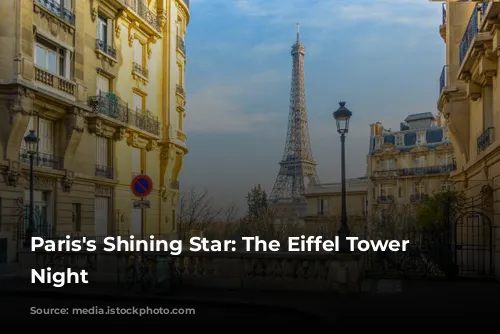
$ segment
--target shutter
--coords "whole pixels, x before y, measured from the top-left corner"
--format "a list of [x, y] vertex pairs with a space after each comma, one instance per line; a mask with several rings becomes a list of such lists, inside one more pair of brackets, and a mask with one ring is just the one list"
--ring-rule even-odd
[[108, 93], [109, 91], [110, 86], [110, 82], [108, 78], [102, 75], [98, 74], [97, 77], [97, 94], [101, 93], [100, 92], [104, 93]]
[[39, 152], [44, 154], [53, 155], [54, 148], [53, 133], [54, 128], [53, 127], [53, 122], [42, 118], [38, 118], [39, 142]]
[[106, 197], [95, 197], [95, 236], [106, 236], [108, 233], [108, 225], [109, 207], [108, 209], [109, 203], [109, 199]]
[[141, 171], [141, 154], [140, 149], [136, 148], [133, 148], [132, 151], [132, 173], [140, 173]]
[[107, 138], [100, 136], [96, 136], [96, 164], [103, 166], [108, 166], [109, 156], [109, 143], [108, 138]]

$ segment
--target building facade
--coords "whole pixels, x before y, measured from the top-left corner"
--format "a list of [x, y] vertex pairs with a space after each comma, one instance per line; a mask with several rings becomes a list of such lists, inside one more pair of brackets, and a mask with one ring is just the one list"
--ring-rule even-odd
[[[0, 234], [10, 251], [23, 239], [29, 220], [26, 208], [29, 204], [29, 159], [23, 139], [30, 129], [39, 137], [38, 151], [34, 159], [34, 201], [36, 234], [67, 234], [101, 236], [116, 234], [166, 234], [175, 231], [175, 209], [179, 194], [178, 178], [187, 149], [183, 126], [185, 114], [184, 71], [186, 60], [184, 37], [189, 20], [189, 0], [6, 0], [0, 2], [0, 10], [10, 13], [0, 24], [2, 55], [0, 59], [0, 109], [4, 116], [1, 133], [0, 167], [4, 176], [0, 181]], [[133, 176], [142, 173], [146, 174], [153, 180], [153, 190], [147, 198], [151, 206], [142, 213], [133, 207], [133, 201], [138, 199], [131, 192], [130, 184]]]
[[[498, 140], [500, 125], [500, 80], [497, 74], [500, 58], [500, 2], [466, 2], [446, 1], [443, 5], [440, 32], [445, 42], [446, 59], [440, 78], [438, 108], [445, 117], [456, 155], [457, 169], [451, 176], [456, 186], [465, 192], [467, 198], [481, 198], [481, 202], [487, 202], [492, 205], [481, 207], [482, 227], [480, 248], [485, 250], [482, 255], [475, 254], [488, 262], [487, 269], [495, 268], [497, 277], [500, 277], [500, 227], [500, 219], [496, 213], [500, 210], [498, 198], [500, 169], [500, 144]], [[475, 245], [480, 241], [469, 241]]]
[[390, 211], [391, 207], [400, 204], [405, 205], [419, 202], [432, 193], [449, 187], [449, 173], [456, 169], [453, 150], [446, 127], [441, 126], [441, 117], [435, 117], [432, 113], [422, 113], [408, 116], [400, 126], [400, 131], [386, 130], [380, 122], [370, 125], [370, 145], [367, 163], [368, 185], [368, 213], [369, 217], [383, 216], [384, 212]]
[[[306, 224], [306, 229], [312, 233], [316, 230], [328, 229], [335, 232], [341, 216], [341, 182], [337, 183], [322, 183], [318, 184], [312, 183], [308, 186], [306, 193], [307, 215], [303, 217]], [[367, 209], [367, 195], [368, 181], [366, 177], [360, 178], [346, 179], [346, 205], [349, 227], [356, 232], [356, 236], [363, 232], [366, 225]]]

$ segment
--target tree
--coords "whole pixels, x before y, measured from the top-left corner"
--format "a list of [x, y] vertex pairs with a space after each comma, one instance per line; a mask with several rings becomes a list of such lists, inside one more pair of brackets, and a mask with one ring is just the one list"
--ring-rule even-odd
[[194, 187], [190, 190], [182, 193], [179, 204], [179, 208], [177, 218], [177, 228], [180, 235], [183, 236], [187, 232], [194, 230], [203, 230], [205, 229], [218, 220], [221, 214], [221, 209], [214, 209], [214, 202], [212, 197], [210, 197], [207, 190], [199, 192]]
[[268, 209], [268, 205], [267, 196], [266, 192], [262, 188], [260, 184], [251, 189], [246, 198], [247, 200], [248, 209], [247, 214], [247, 218], [252, 219], [259, 217], [260, 215]]
[[449, 190], [445, 190], [443, 191], [435, 192], [434, 194], [424, 199], [423, 203], [419, 207], [417, 211], [417, 222], [419, 226], [426, 227], [430, 226], [430, 225], [446, 223], [447, 216], [448, 216], [453, 208], [461, 205], [466, 202], [465, 193], [461, 191]]
[[415, 214], [416, 209], [414, 205], [410, 204], [402, 204], [392, 203], [394, 204], [387, 205], [375, 212], [370, 218], [370, 230], [369, 232], [371, 239], [388, 240], [399, 240], [408, 239], [415, 229], [416, 225]]

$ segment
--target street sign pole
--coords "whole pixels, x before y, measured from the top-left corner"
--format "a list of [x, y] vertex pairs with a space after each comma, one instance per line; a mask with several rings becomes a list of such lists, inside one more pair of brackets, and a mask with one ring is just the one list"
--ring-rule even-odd
[[[150, 202], [146, 200], [146, 196], [152, 191], [153, 185], [152, 180], [146, 175], [144, 175], [141, 169], [141, 175], [134, 177], [131, 183], [131, 189], [133, 194], [141, 199], [140, 201], [134, 201], [134, 208], [140, 208], [141, 212], [141, 223], [140, 227], [141, 231], [141, 238], [143, 241], [145, 236], [146, 218], [146, 214], [145, 209], [150, 208]], [[145, 262], [144, 257], [144, 249], [141, 252], [141, 258], [143, 263]]]

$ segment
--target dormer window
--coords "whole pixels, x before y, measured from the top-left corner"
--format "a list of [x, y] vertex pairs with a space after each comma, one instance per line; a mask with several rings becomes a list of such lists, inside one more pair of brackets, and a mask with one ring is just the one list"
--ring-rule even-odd
[[448, 129], [443, 129], [443, 141], [449, 141], [449, 136]]
[[403, 134], [397, 134], [395, 138], [395, 145], [398, 146], [403, 146], [404, 144], [404, 138]]
[[416, 143], [417, 145], [421, 145], [425, 144], [426, 140], [426, 132], [417, 132], [416, 137]]
[[383, 137], [381, 136], [379, 136], [375, 138], [375, 149], [380, 149], [382, 145], [382, 143]]

